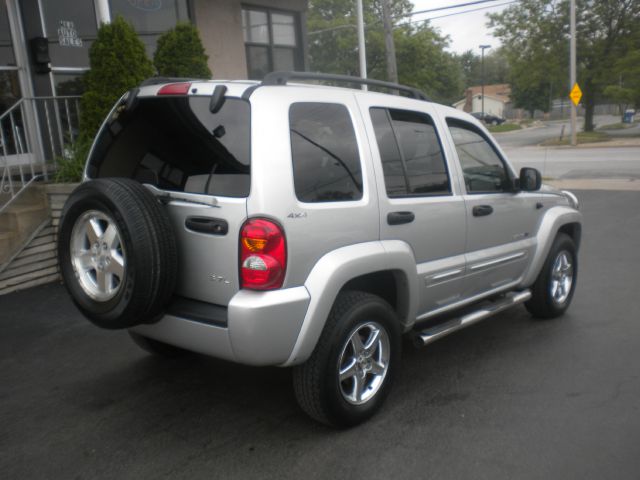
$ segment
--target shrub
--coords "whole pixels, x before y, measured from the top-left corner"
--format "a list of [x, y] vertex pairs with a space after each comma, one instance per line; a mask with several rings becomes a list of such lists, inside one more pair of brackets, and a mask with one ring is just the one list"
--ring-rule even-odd
[[130, 24], [124, 20], [121, 16], [117, 16], [111, 24], [102, 24], [98, 31], [97, 39], [92, 45], [89, 52], [90, 62], [90, 69], [84, 77], [85, 92], [82, 97], [80, 127], [80, 135], [84, 141], [93, 139], [103, 120], [118, 98], [128, 90], [138, 85], [145, 79], [152, 76], [154, 72], [153, 66], [145, 51], [145, 47]]
[[208, 57], [205, 53], [197, 28], [189, 23], [179, 23], [176, 27], [160, 36], [157, 43], [157, 48], [154, 57], [154, 64], [160, 76], [202, 78], [211, 78], [211, 72], [207, 64]]
[[57, 170], [55, 176], [55, 182], [78, 182], [82, 180], [85, 164], [89, 150], [91, 146], [91, 140], [86, 138], [78, 138], [75, 143], [67, 147], [63, 155], [57, 158]]

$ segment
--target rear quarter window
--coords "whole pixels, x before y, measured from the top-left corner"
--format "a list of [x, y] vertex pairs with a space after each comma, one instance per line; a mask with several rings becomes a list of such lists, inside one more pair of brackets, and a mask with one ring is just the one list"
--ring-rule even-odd
[[290, 108], [289, 114], [291, 149], [296, 196], [300, 201], [312, 203], [319, 202], [352, 201], [362, 199], [363, 191], [361, 165], [355, 133], [349, 112], [344, 105], [323, 103], [294, 103]]
[[234, 197], [247, 197], [250, 187], [250, 107], [248, 102], [238, 99], [228, 98], [219, 112], [213, 115], [209, 109], [210, 98], [202, 96], [142, 97], [131, 111], [116, 111], [99, 135], [89, 162], [89, 177], [128, 177], [166, 190]]

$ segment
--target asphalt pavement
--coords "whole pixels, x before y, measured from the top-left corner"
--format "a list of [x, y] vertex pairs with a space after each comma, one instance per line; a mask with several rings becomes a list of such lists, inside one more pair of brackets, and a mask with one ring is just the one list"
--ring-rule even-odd
[[583, 479], [637, 479], [640, 473], [640, 294], [640, 192], [579, 192], [585, 217], [578, 286], [572, 307], [563, 318], [551, 321], [534, 321], [521, 306], [418, 350], [405, 342], [402, 373], [382, 411], [368, 423], [347, 431], [336, 431], [312, 422], [298, 409], [292, 393], [290, 371], [276, 368], [248, 368], [197, 355], [174, 360], [155, 359], [137, 348], [123, 331], [105, 331], [92, 326], [77, 313], [61, 285], [53, 284], [0, 297], [0, 473], [5, 479], [201, 479], [357, 479], [361, 478], [514, 479], [578, 478]]

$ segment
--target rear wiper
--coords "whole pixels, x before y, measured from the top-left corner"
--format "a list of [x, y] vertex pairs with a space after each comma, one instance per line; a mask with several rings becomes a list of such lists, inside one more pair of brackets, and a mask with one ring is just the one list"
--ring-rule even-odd
[[144, 183], [143, 185], [149, 189], [153, 194], [159, 198], [162, 203], [166, 204], [173, 200], [177, 200], [185, 202], [209, 206], [217, 207], [218, 202], [216, 198], [212, 196], [200, 194], [161, 190], [150, 184]]

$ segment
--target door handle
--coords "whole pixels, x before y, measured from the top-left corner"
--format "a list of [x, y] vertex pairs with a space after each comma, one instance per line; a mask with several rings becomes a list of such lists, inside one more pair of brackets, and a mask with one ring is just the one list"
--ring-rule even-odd
[[228, 224], [225, 220], [207, 217], [188, 217], [185, 221], [185, 227], [190, 230], [196, 232], [214, 235], [226, 235], [228, 232]]
[[398, 212], [394, 212], [388, 213], [387, 219], [388, 225], [398, 225], [402, 224], [411, 223], [415, 219], [415, 215], [413, 212], [405, 211]]
[[472, 211], [473, 215], [477, 217], [490, 215], [493, 211], [493, 208], [489, 205], [478, 205], [473, 207]]

